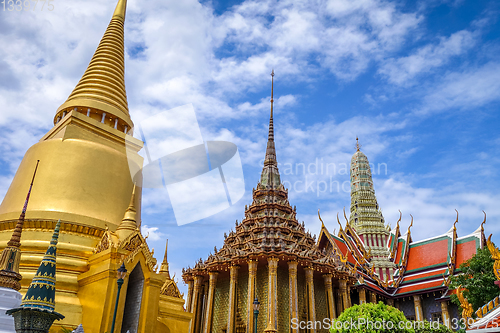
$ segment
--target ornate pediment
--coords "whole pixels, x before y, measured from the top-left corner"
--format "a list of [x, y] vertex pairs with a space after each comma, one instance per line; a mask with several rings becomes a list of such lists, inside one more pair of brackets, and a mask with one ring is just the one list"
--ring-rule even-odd
[[99, 253], [108, 249], [112, 247], [117, 247], [119, 242], [118, 239], [114, 233], [112, 233], [106, 226], [106, 229], [101, 239], [94, 249], [93, 252], [95, 254]]

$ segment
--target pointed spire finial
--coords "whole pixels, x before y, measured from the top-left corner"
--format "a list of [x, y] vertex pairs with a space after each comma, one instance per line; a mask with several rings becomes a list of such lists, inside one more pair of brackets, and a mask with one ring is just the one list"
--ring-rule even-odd
[[137, 220], [137, 211], [135, 205], [136, 190], [137, 186], [134, 182], [130, 203], [126, 211], [125, 212], [124, 217], [117, 229], [116, 232], [120, 240], [124, 240], [127, 237], [132, 233], [138, 229]]
[[64, 114], [70, 111], [85, 110], [85, 112], [97, 113], [99, 117], [102, 117], [102, 123], [106, 119], [113, 119], [118, 129], [126, 131], [133, 128], [133, 123], [130, 117], [129, 112], [125, 83], [125, 67], [124, 26], [126, 11], [127, 0], [119, 0], [110, 22], [86, 70], [78, 83], [68, 98], [58, 109], [54, 118], [54, 126]]
[[0, 254], [0, 287], [5, 287], [17, 290], [21, 290], [20, 280], [21, 282], [22, 277], [19, 273], [19, 268], [21, 252], [20, 248], [21, 244], [20, 242], [25, 216], [37, 170], [39, 163], [39, 159], [37, 162], [30, 185], [24, 204], [22, 211], [11, 237], [7, 245]]
[[168, 280], [170, 280], [169, 266], [167, 258], [168, 248], [168, 240], [167, 238], [165, 249], [164, 258], [162, 263], [161, 264], [159, 272], [161, 274], [166, 275]]
[[360, 146], [358, 138], [356, 135], [356, 147], [357, 151], [360, 151], [361, 145]]

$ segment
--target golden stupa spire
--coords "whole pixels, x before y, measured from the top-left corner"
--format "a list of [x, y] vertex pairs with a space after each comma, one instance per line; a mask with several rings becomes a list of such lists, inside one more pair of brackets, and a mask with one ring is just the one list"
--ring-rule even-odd
[[170, 279], [169, 268], [168, 260], [167, 256], [168, 250], [168, 240], [167, 238], [166, 244], [164, 258], [162, 263], [161, 264], [160, 268], [159, 273], [167, 276], [168, 279]]
[[20, 246], [21, 246], [20, 240], [26, 212], [30, 197], [39, 162], [38, 159], [32, 179], [24, 204], [23, 208], [10, 240], [7, 244], [7, 247], [0, 253], [0, 287], [5, 287], [17, 290], [21, 290], [20, 280], [21, 282], [22, 277], [19, 273], [20, 256], [21, 256]]
[[119, 0], [110, 23], [93, 56], [84, 74], [64, 104], [60, 106], [54, 119], [54, 124], [66, 114], [66, 113], [75, 109], [83, 113], [97, 113], [104, 120], [116, 121], [116, 124], [129, 129], [133, 126], [129, 113], [125, 85], [124, 40], [124, 26], [127, 0]]
[[138, 228], [137, 221], [137, 211], [135, 206], [136, 186], [134, 183], [133, 190], [129, 206], [125, 212], [124, 217], [121, 223], [117, 228], [116, 233], [119, 239], [123, 240], [132, 233]]
[[359, 143], [358, 137], [356, 137], [356, 147], [357, 151], [360, 151], [361, 145]]

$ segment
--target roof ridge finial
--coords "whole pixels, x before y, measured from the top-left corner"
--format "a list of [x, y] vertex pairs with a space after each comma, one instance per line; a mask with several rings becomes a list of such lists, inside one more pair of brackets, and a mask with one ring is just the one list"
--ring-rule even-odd
[[357, 151], [360, 151], [361, 145], [359, 144], [359, 140], [357, 135], [356, 137], [356, 147]]

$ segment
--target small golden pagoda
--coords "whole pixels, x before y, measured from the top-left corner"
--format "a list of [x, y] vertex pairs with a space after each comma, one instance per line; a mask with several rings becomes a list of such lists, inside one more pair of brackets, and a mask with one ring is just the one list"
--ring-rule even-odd
[[[201, 258], [194, 267], [183, 271], [183, 280], [188, 284], [187, 309], [193, 316], [189, 333], [225, 333], [254, 332], [253, 302], [256, 297], [261, 304], [257, 325], [257, 332], [299, 332], [299, 328], [291, 324], [293, 319], [304, 322], [336, 318], [337, 313], [350, 306], [350, 287], [354, 282], [353, 270], [345, 263], [347, 259], [331, 251], [319, 251], [315, 239], [296, 218], [296, 209], [288, 202], [288, 192], [281, 182], [275, 150], [273, 118], [273, 97], [271, 97], [271, 111], [268, 139], [264, 165], [260, 180], [253, 192], [253, 202], [249, 207], [245, 207], [245, 217], [239, 224], [236, 220], [235, 231], [225, 234], [224, 246], [220, 249], [214, 248], [214, 252], [204, 262]], [[318, 328], [308, 332], [327, 332]]]
[[[6, 247], [19, 220], [19, 210], [25, 200], [25, 191], [29, 186], [35, 164], [40, 160], [37, 173], [36, 187], [31, 194], [29, 207], [24, 218], [20, 249], [19, 272], [14, 278], [20, 279], [20, 293], [25, 294], [49, 243], [57, 221], [61, 219], [57, 264], [57, 283], [55, 311], [64, 315], [65, 319], [53, 325], [51, 332], [58, 332], [61, 327], [76, 328], [81, 322], [86, 333], [110, 332], [117, 291], [117, 270], [123, 262], [130, 274], [126, 277], [118, 304], [117, 331], [158, 332], [187, 332], [191, 315], [183, 310], [184, 301], [169, 273], [166, 258], [157, 273], [157, 262], [140, 232], [141, 180], [142, 158], [138, 154], [144, 143], [132, 137], [133, 123], [129, 114], [125, 85], [124, 26], [127, 0], [119, 0], [105, 33], [83, 76], [67, 100], [57, 109], [52, 129], [27, 151], [0, 206], [0, 250]], [[15, 282], [11, 288], [18, 289]]]

